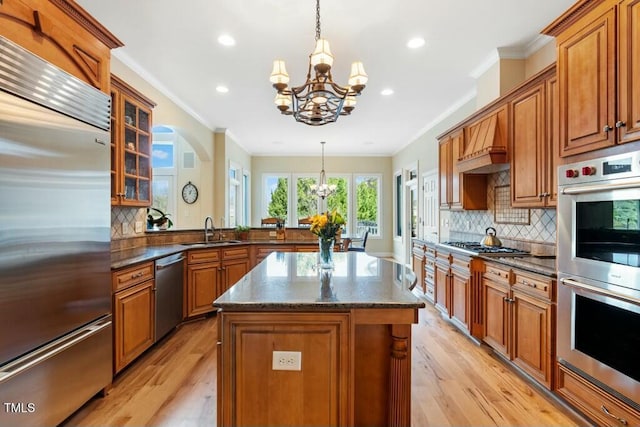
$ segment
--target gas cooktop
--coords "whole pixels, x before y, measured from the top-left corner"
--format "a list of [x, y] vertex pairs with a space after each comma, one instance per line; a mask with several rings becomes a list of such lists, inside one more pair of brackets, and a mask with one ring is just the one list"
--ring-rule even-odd
[[439, 244], [453, 248], [461, 249], [474, 255], [503, 256], [525, 256], [530, 255], [528, 252], [512, 248], [504, 247], [499, 247], [485, 246], [479, 243], [475, 242], [448, 241]]

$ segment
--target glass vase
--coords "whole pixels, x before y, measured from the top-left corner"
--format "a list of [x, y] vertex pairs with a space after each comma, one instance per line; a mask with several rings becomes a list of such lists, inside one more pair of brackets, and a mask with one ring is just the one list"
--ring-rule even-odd
[[328, 302], [329, 301], [336, 301], [337, 299], [334, 290], [333, 282], [332, 277], [333, 273], [333, 269], [329, 268], [319, 268], [320, 288], [320, 296], [318, 301]]
[[333, 268], [333, 255], [335, 242], [335, 238], [322, 238], [322, 236], [319, 240], [319, 250], [320, 264], [320, 268]]

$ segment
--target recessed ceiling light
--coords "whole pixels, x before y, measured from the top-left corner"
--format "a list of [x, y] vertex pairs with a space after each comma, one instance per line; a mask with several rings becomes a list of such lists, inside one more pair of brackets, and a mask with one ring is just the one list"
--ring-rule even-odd
[[425, 40], [421, 37], [417, 37], [410, 39], [407, 43], [407, 47], [412, 49], [416, 49], [423, 46], [425, 44]]
[[222, 34], [217, 39], [219, 44], [226, 46], [234, 46], [235, 42], [234, 38], [227, 34]]
[[229, 92], [229, 88], [223, 85], [219, 85], [216, 87], [216, 91], [220, 93], [225, 93]]
[[382, 94], [380, 95], [387, 96], [391, 95], [395, 92], [391, 89], [389, 88], [385, 88], [387, 89], [383, 89], [380, 93]]

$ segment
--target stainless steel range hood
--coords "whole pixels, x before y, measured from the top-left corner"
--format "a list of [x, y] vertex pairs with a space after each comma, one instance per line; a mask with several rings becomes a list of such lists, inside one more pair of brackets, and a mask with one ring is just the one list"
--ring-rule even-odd
[[457, 160], [457, 166], [459, 171], [464, 173], [483, 174], [492, 173], [510, 168], [509, 167], [508, 138], [507, 132], [507, 112], [506, 108], [501, 108], [488, 116], [465, 128], [465, 141], [464, 150], [461, 156]]

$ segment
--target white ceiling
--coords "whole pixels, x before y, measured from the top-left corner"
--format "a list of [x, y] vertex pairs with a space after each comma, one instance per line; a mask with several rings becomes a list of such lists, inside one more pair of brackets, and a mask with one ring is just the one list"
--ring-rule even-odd
[[[292, 85], [302, 85], [306, 75], [309, 53], [313, 50], [315, 33], [315, 0], [76, 0], [126, 45], [114, 51], [114, 55], [139, 73], [211, 129], [226, 129], [232, 138], [252, 155], [319, 155], [320, 141], [326, 140], [326, 155], [392, 155], [411, 142], [449, 111], [475, 94], [475, 79], [470, 75], [493, 58], [497, 59], [496, 48], [507, 48], [525, 53], [538, 43], [540, 30], [572, 5], [575, 0], [321, 0], [322, 36], [330, 41], [335, 60], [332, 72], [336, 83], [346, 84], [351, 62], [361, 59], [370, 79], [351, 116], [340, 117], [336, 123], [315, 127], [298, 123], [290, 116], [281, 115], [273, 103], [275, 92], [269, 81], [273, 59], [285, 59]], [[412, 50], [406, 47], [407, 40], [417, 35], [427, 41], [422, 48]], [[223, 33], [231, 35], [237, 43], [232, 47], [221, 46], [216, 39]], [[230, 91], [223, 95], [215, 90], [218, 85], [226, 85]], [[384, 88], [391, 88], [395, 94], [386, 97], [380, 94]]]

